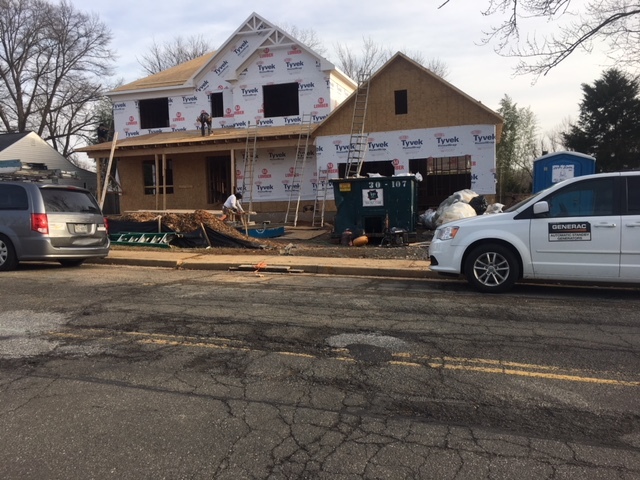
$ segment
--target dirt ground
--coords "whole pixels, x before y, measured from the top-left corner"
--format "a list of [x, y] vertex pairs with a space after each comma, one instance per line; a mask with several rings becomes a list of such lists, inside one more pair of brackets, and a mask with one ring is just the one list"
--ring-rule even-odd
[[[176, 232], [192, 232], [204, 225], [226, 235], [249, 242], [257, 248], [233, 248], [221, 247], [186, 249], [171, 247], [174, 251], [194, 251], [202, 254], [223, 255], [285, 255], [348, 258], [401, 259], [409, 259], [424, 260], [428, 259], [428, 245], [433, 232], [426, 230], [419, 230], [409, 238], [409, 243], [401, 246], [383, 246], [382, 238], [370, 237], [367, 245], [358, 247], [340, 244], [339, 239], [333, 238], [331, 225], [325, 225], [324, 234], [307, 239], [289, 239], [285, 236], [268, 239], [260, 239], [246, 236], [235, 228], [221, 221], [214, 215], [202, 210], [197, 210], [193, 213], [185, 214], [163, 214], [162, 222]], [[147, 221], [157, 219], [157, 214], [143, 212], [124, 215], [116, 218], [128, 221]], [[112, 249], [133, 249], [156, 250], [156, 247], [112, 245]]]

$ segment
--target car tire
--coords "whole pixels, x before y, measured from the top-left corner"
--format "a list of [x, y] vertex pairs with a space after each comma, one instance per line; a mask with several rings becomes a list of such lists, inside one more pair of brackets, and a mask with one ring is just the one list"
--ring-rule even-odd
[[468, 282], [478, 291], [486, 293], [502, 293], [511, 289], [519, 278], [519, 264], [515, 255], [507, 247], [497, 244], [487, 244], [474, 248], [466, 258], [464, 272]]
[[85, 261], [85, 259], [59, 259], [58, 262], [64, 267], [78, 267], [82, 265]]
[[17, 266], [18, 262], [14, 247], [9, 239], [5, 235], [0, 235], [0, 271], [7, 271], [14, 270]]

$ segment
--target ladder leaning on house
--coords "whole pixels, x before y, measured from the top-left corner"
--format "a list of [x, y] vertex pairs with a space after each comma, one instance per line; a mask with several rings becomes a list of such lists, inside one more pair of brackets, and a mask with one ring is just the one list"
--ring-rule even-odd
[[312, 121], [312, 114], [302, 114], [296, 154], [294, 162], [294, 166], [290, 169], [291, 181], [288, 203], [284, 221], [285, 225], [289, 223], [294, 203], [295, 203], [295, 212], [293, 220], [293, 226], [297, 226], [298, 216], [302, 190], [302, 185], [304, 177], [304, 171], [309, 149], [309, 144]]
[[345, 173], [345, 178], [355, 177], [359, 176], [368, 146], [368, 134], [365, 134], [365, 120], [367, 109], [369, 92], [370, 74], [360, 70], [358, 74], [358, 83], [355, 97], [350, 140], [349, 141], [349, 149]]
[[245, 149], [243, 179], [241, 193], [243, 197], [243, 204], [248, 200], [248, 207], [244, 209], [247, 213], [247, 223], [250, 219], [248, 217], [253, 209], [253, 197], [254, 175], [256, 159], [257, 128], [257, 124], [252, 125], [251, 122], [248, 122], [247, 129], [247, 135]]
[[318, 166], [316, 180], [316, 190], [313, 213], [312, 224], [313, 227], [324, 227], [324, 222], [325, 208], [327, 191], [329, 187], [328, 169], [323, 170]]

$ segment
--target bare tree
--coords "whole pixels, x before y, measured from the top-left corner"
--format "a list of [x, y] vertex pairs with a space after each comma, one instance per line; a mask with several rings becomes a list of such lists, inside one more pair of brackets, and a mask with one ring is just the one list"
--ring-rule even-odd
[[545, 132], [541, 140], [541, 148], [543, 155], [545, 152], [550, 153], [562, 151], [567, 149], [565, 144], [563, 135], [570, 130], [572, 123], [571, 119], [568, 115], [557, 125], [551, 129]]
[[335, 45], [338, 67], [346, 74], [353, 79], [357, 79], [360, 72], [366, 74], [370, 74], [374, 72], [381, 66], [393, 55], [393, 51], [376, 42], [370, 37], [363, 37], [363, 42], [360, 52], [357, 52], [344, 45], [339, 43]]
[[448, 78], [449, 72], [449, 66], [442, 60], [438, 58], [431, 58], [425, 61], [423, 60], [419, 60], [419, 57], [409, 54], [410, 58], [421, 64], [435, 74], [439, 76], [444, 79]]
[[160, 45], [154, 40], [148, 52], [137, 61], [143, 68], [146, 74], [151, 75], [155, 74], [180, 64], [194, 59], [214, 50], [210, 43], [206, 41], [202, 35], [195, 35], [186, 38], [179, 36]]
[[[521, 60], [514, 71], [518, 74], [532, 74], [535, 78], [545, 75], [577, 50], [591, 51], [595, 42], [603, 42], [609, 46], [609, 57], [618, 64], [626, 64], [638, 68], [640, 64], [640, 52], [637, 47], [640, 40], [640, 30], [638, 26], [640, 19], [640, 4], [635, 0], [588, 0], [579, 2], [570, 0], [485, 0], [486, 8], [482, 11], [483, 15], [504, 18], [500, 23], [484, 35], [483, 43], [495, 43], [497, 52], [503, 55], [519, 57]], [[540, 36], [533, 32], [525, 34], [520, 29], [532, 19], [540, 19], [545, 20], [554, 27], [552, 34]], [[438, 8], [442, 8], [455, 0], [445, 0]]]
[[323, 55], [326, 53], [326, 48], [315, 30], [311, 28], [301, 28], [286, 23], [278, 25], [278, 26], [296, 40], [308, 47], [316, 53]]
[[42, 0], [0, 0], [0, 100], [0, 121], [6, 132], [19, 132], [34, 131], [64, 156], [68, 156], [73, 150], [79, 135], [93, 128], [92, 104], [102, 97], [101, 78], [112, 75], [112, 64], [114, 56], [108, 46], [112, 39], [110, 31], [95, 15], [89, 15], [78, 11], [68, 2], [64, 0], [58, 4]]
[[[338, 67], [352, 79], [357, 79], [360, 71], [366, 74], [372, 74], [393, 56], [395, 52], [389, 48], [383, 47], [380, 43], [376, 43], [371, 37], [364, 37], [361, 49], [357, 52], [344, 45], [339, 43], [335, 45]], [[448, 74], [448, 66], [441, 60], [436, 58], [430, 59], [426, 59], [423, 53], [418, 51], [414, 52], [403, 52], [418, 63], [424, 66], [440, 77], [445, 78]]]

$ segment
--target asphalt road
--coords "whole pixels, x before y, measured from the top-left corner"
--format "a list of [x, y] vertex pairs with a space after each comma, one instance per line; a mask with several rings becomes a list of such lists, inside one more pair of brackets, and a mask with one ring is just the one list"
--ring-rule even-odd
[[462, 282], [311, 275], [261, 274], [86, 265], [76, 270], [55, 265], [24, 265], [17, 271], [0, 274], [0, 478], [13, 479], [299, 479], [640, 479], [640, 296], [637, 289], [518, 286], [506, 296], [477, 295]]

